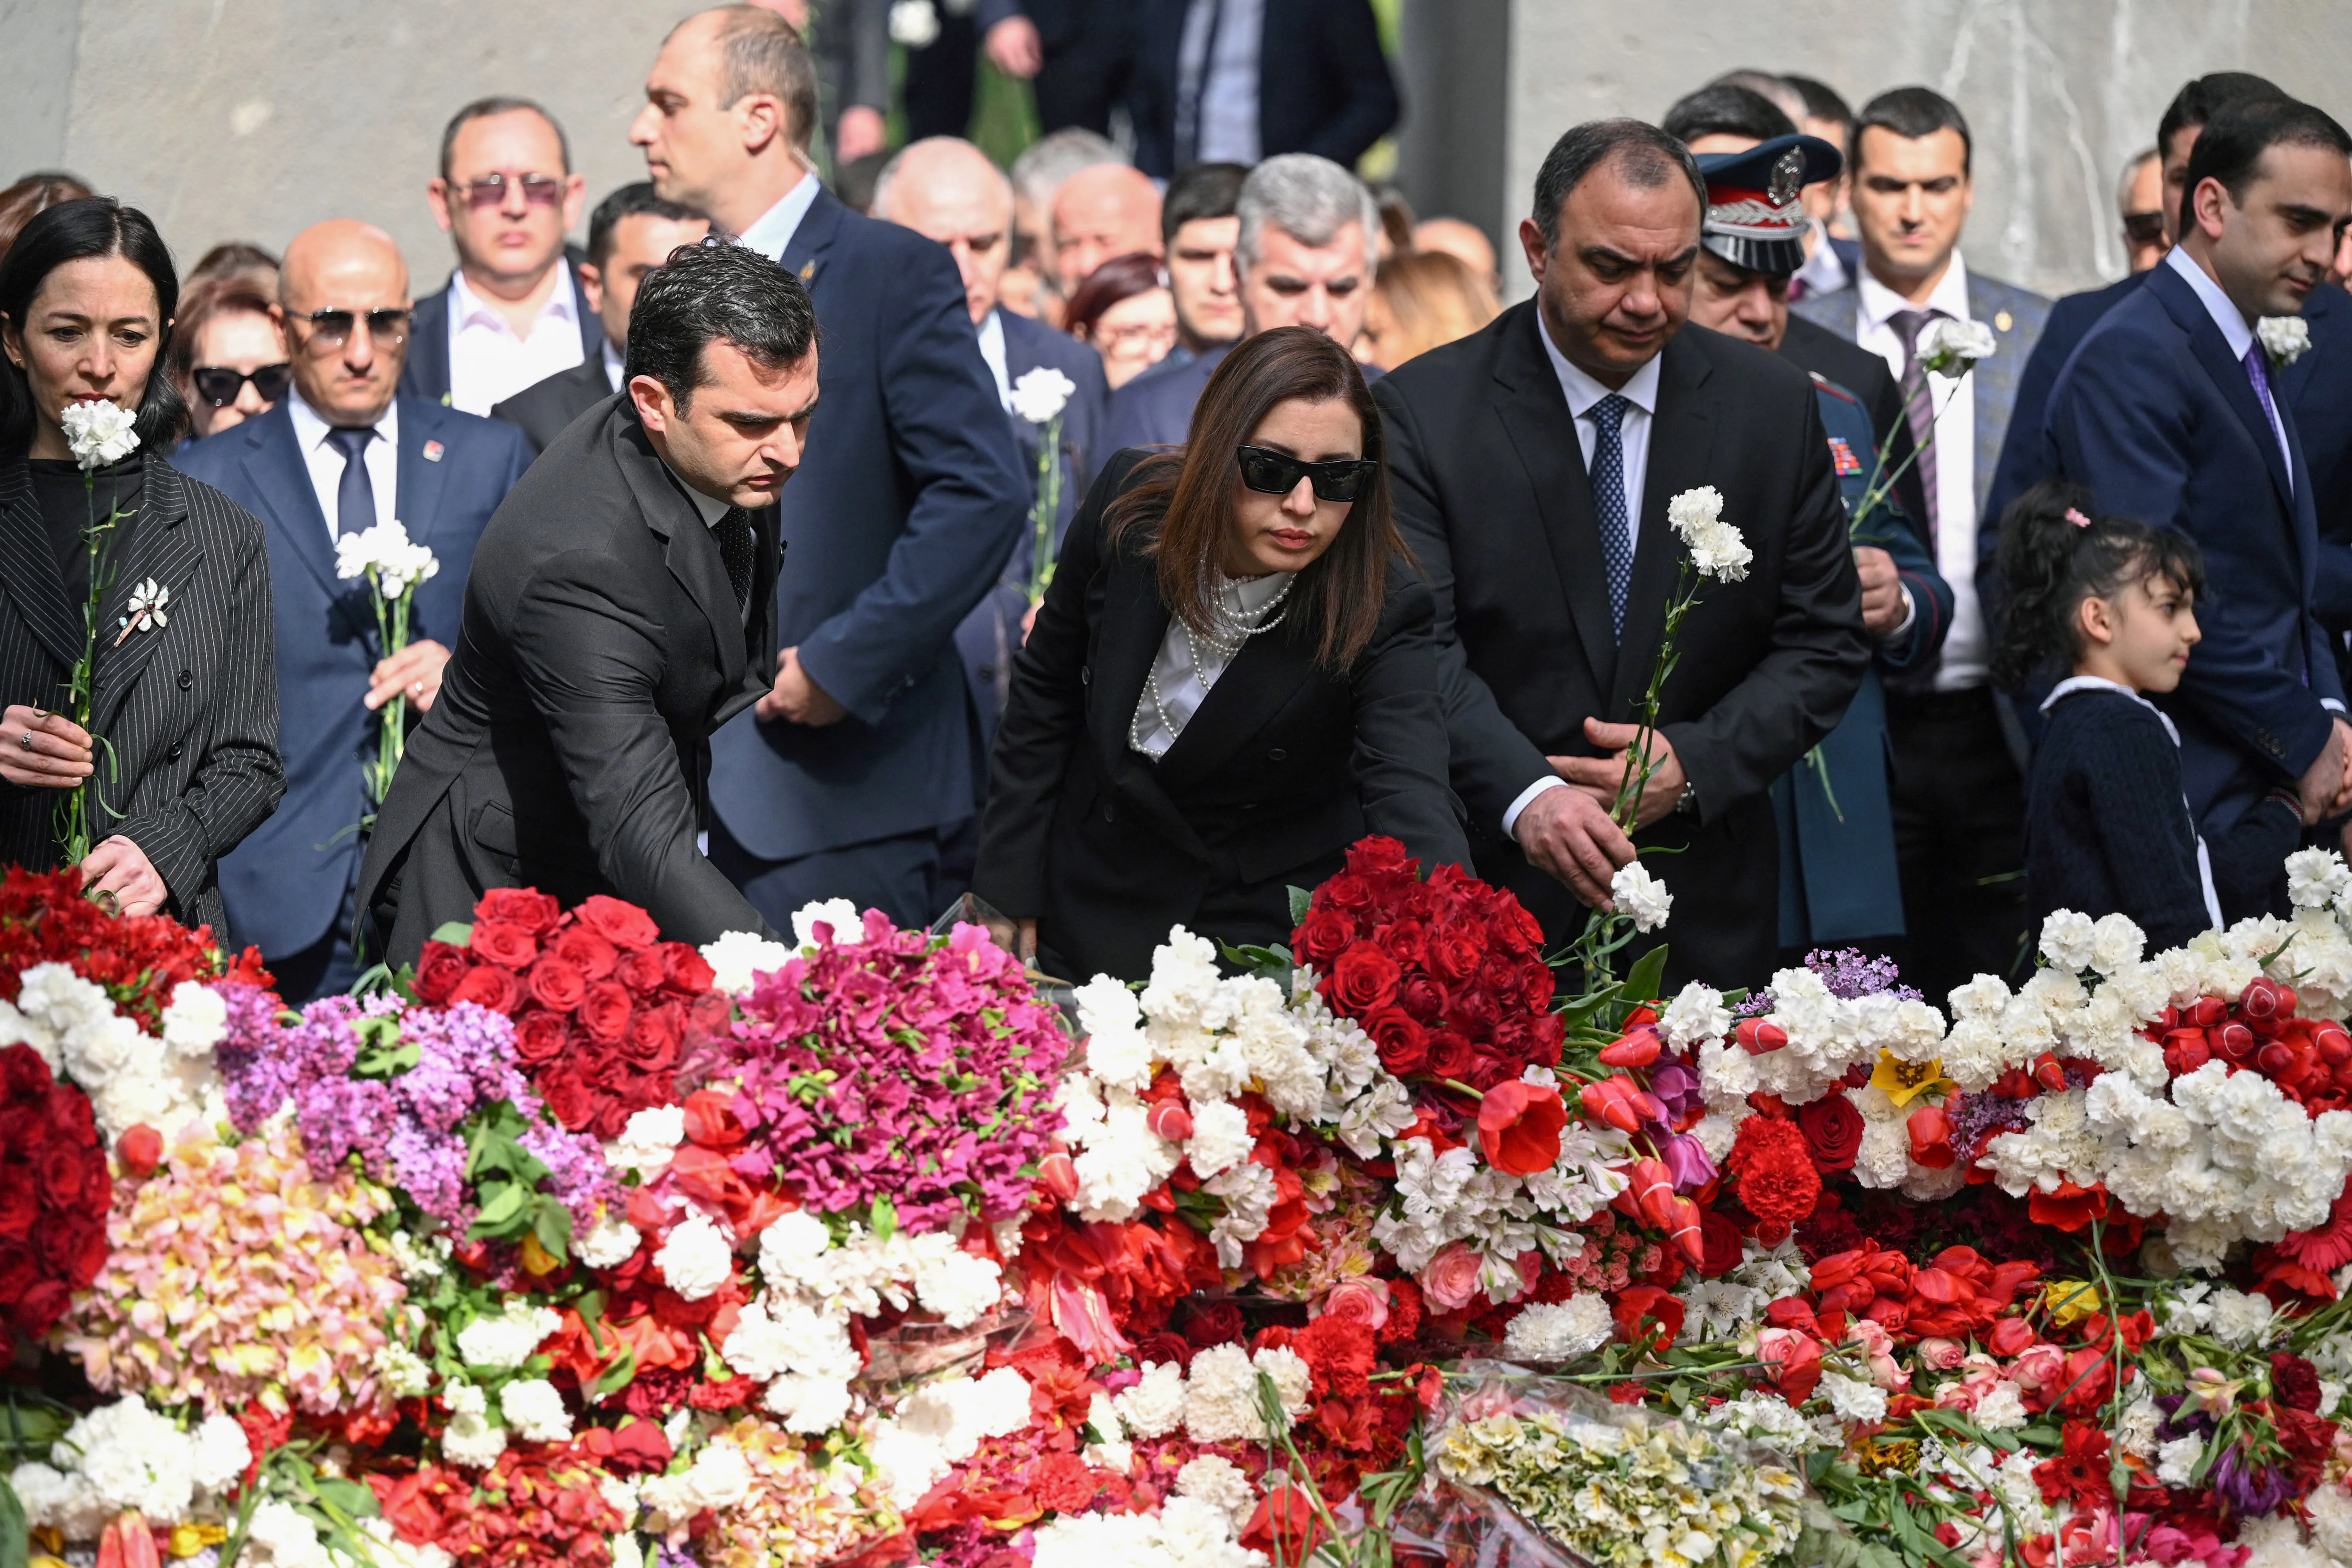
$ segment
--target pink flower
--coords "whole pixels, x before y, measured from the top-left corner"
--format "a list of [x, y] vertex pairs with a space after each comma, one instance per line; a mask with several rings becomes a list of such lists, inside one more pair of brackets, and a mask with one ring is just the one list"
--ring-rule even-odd
[[1468, 1306], [1478, 1294], [1482, 1258], [1464, 1242], [1457, 1241], [1448, 1244], [1422, 1269], [1419, 1279], [1431, 1305], [1441, 1312], [1452, 1312]]
[[1868, 1361], [1871, 1383], [1879, 1387], [1891, 1392], [1902, 1392], [1910, 1386], [1910, 1373], [1898, 1366], [1894, 1358], [1894, 1341], [1884, 1326], [1872, 1319], [1856, 1319], [1849, 1327], [1845, 1342], [1861, 1346]]
[[1917, 1349], [1922, 1361], [1932, 1370], [1950, 1370], [1958, 1366], [1968, 1354], [1966, 1346], [1958, 1341], [1941, 1337], [1931, 1337], [1920, 1341]]
[[2060, 1347], [2044, 1342], [2029, 1347], [2011, 1361], [2009, 1377], [2027, 1390], [2040, 1389], [2060, 1374], [2064, 1363], [2066, 1354]]
[[1388, 1281], [1370, 1276], [1360, 1276], [1342, 1280], [1331, 1289], [1318, 1307], [1311, 1310], [1311, 1316], [1332, 1316], [1343, 1321], [1356, 1322], [1377, 1332], [1388, 1321], [1391, 1297]]

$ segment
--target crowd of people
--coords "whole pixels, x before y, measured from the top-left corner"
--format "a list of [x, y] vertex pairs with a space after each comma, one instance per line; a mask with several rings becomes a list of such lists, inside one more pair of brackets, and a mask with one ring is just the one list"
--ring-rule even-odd
[[[2126, 278], [2054, 303], [1965, 260], [1973, 145], [1960, 110], [1920, 86], [1849, 102], [1814, 79], [1742, 70], [1700, 86], [1661, 116], [1566, 128], [1515, 232], [1535, 297], [1507, 309], [1490, 237], [1351, 172], [1399, 112], [1367, 5], [1160, 7], [1113, 28], [1090, 8], [987, 0], [919, 26], [872, 4], [830, 7], [810, 39], [780, 9], [730, 5], [681, 21], [649, 65], [631, 135], [648, 176], [590, 202], [562, 126], [529, 98], [484, 98], [450, 118], [425, 196], [457, 259], [443, 286], [417, 295], [392, 238], [361, 216], [328, 216], [270, 249], [222, 245], [183, 277], [146, 216], [58, 174], [0, 193], [0, 860], [58, 863], [58, 801], [99, 780], [87, 878], [132, 911], [163, 909], [259, 946], [290, 1000], [341, 990], [501, 885], [620, 894], [694, 942], [838, 897], [919, 925], [972, 891], [1051, 973], [1140, 974], [1171, 923], [1234, 942], [1281, 940], [1289, 903], [1368, 831], [1512, 889], [1558, 944], [1613, 902], [1637, 856], [1674, 888], [1670, 973], [1738, 985], [1822, 945], [1888, 952], [1928, 994], [2030, 963], [2029, 921], [2053, 907], [2131, 914], [2158, 942], [2275, 907], [2296, 844], [2352, 842], [2352, 730], [2342, 700], [2352, 635], [2352, 138], [2262, 78], [2221, 72], [2185, 84], [2116, 187]], [[436, 561], [392, 648], [338, 553], [394, 520]], [[1004, 169], [963, 137], [973, 50], [1033, 80], [1045, 133]], [[1656, 690], [1690, 495], [1707, 487], [1748, 552], [1679, 623]], [[910, 29], [905, 146], [861, 98], [875, 27]], [[378, 725], [404, 711], [413, 730], [388, 798], [368, 794]], [[90, 406], [135, 416], [136, 446], [92, 447]], [[1129, 153], [1105, 135], [1115, 86]]]

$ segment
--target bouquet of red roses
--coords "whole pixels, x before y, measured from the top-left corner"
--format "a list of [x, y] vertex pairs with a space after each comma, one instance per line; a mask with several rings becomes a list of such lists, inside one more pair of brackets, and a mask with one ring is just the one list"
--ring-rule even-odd
[[674, 1072], [691, 1041], [728, 1027], [729, 1000], [713, 990], [714, 972], [693, 946], [660, 940], [658, 928], [645, 910], [597, 894], [567, 913], [551, 895], [516, 888], [486, 892], [471, 926], [446, 932], [460, 940], [426, 942], [415, 983], [419, 999], [434, 1006], [469, 1001], [508, 1015], [515, 1020], [515, 1048], [538, 1091], [566, 1129], [614, 1140], [635, 1111], [677, 1102]]
[[60, 963], [106, 991], [113, 1004], [151, 1033], [158, 1027], [162, 1011], [181, 981], [222, 979], [265, 987], [273, 983], [254, 947], [229, 960], [214, 940], [209, 926], [191, 930], [167, 916], [118, 917], [83, 895], [79, 871], [72, 869], [43, 874], [11, 866], [0, 882], [0, 1000], [16, 1000], [23, 970], [46, 963]]
[[98, 1140], [90, 1100], [78, 1087], [55, 1081], [48, 1067], [31, 1045], [17, 1043], [0, 1049], [0, 1353], [8, 1350], [10, 1330], [27, 1342], [37, 1341], [60, 1318], [73, 1293], [90, 1284], [108, 1259], [106, 1220], [113, 1190], [107, 1158]]

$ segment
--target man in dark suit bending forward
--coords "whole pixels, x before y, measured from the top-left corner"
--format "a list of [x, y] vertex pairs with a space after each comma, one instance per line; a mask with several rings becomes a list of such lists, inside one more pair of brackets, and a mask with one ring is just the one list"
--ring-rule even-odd
[[378, 930], [374, 948], [395, 964], [412, 961], [441, 922], [463, 919], [488, 888], [533, 885], [570, 903], [603, 892], [647, 908], [667, 937], [701, 944], [730, 930], [772, 931], [696, 846], [706, 819], [710, 733], [739, 710], [774, 700], [779, 489], [799, 467], [819, 384], [816, 318], [806, 289], [788, 272], [751, 250], [717, 247], [680, 250], [640, 289], [633, 315], [625, 389], [604, 414], [568, 427], [489, 521], [467, 583], [460, 635], [437, 701], [410, 745], [371, 843], [359, 895]]
[[[1374, 387], [1388, 429], [1398, 521], [1435, 595], [1454, 787], [1469, 809], [1479, 875], [1512, 887], [1556, 942], [1574, 936], [1636, 847], [1678, 850], [1646, 862], [1677, 896], [1667, 929], [1671, 980], [1698, 976], [1723, 986], [1762, 983], [1777, 960], [1777, 837], [1768, 789], [1842, 719], [1872, 657], [1843, 512], [1810, 378], [1778, 354], [1686, 323], [1706, 195], [1689, 151], [1654, 126], [1615, 120], [1570, 129], [1544, 161], [1521, 238], [1538, 293], [1474, 335], [1411, 360]], [[1745, 581], [1708, 584], [1679, 632], [1679, 665], [1664, 689], [1660, 748], [1630, 841], [1609, 816], [1685, 552], [1666, 521], [1673, 497], [1711, 484], [1755, 554]]]

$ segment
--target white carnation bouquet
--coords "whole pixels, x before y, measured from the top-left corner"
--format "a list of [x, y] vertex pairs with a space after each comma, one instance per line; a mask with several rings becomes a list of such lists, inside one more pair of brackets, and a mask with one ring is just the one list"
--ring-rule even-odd
[[[388, 658], [411, 644], [410, 621], [416, 587], [437, 574], [440, 563], [431, 549], [411, 541], [404, 525], [395, 520], [337, 538], [337, 575], [343, 580], [364, 580], [379, 630], [381, 658]], [[408, 698], [405, 693], [394, 696], [380, 712], [378, 755], [365, 769], [371, 810], [361, 826], [364, 831], [388, 795], [392, 779], [404, 755]]]

